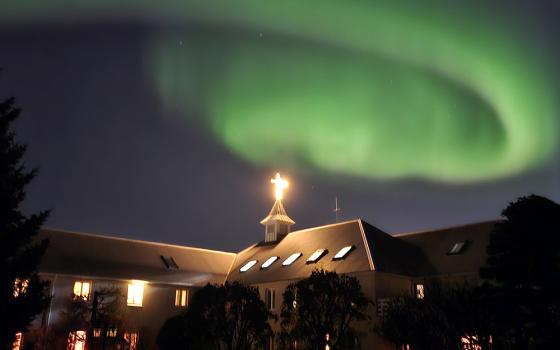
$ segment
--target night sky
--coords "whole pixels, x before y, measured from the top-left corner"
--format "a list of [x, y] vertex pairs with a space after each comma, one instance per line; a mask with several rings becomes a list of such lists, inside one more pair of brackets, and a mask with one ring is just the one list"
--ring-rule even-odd
[[17, 125], [18, 139], [28, 145], [26, 164], [39, 167], [40, 173], [29, 188], [26, 211], [53, 208], [47, 227], [235, 251], [265, 237], [259, 222], [269, 212], [275, 198], [270, 179], [278, 171], [291, 182], [283, 201], [297, 228], [333, 223], [334, 196], [338, 196], [343, 220], [359, 217], [390, 233], [421, 230], [498, 218], [501, 209], [517, 197], [534, 193], [560, 201], [560, 38], [559, 10], [553, 1], [482, 1], [478, 2], [442, 1], [282, 1], [169, 1], [164, 4], [124, 0], [117, 6], [110, 1], [51, 1], [49, 8], [41, 1], [0, 3], [0, 99], [13, 95], [24, 111]]

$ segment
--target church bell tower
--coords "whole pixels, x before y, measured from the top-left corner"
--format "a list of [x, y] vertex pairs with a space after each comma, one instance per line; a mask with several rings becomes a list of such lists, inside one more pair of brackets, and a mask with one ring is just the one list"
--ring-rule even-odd
[[269, 214], [260, 223], [265, 226], [265, 242], [274, 242], [289, 233], [291, 226], [295, 223], [287, 214], [282, 203], [283, 194], [283, 190], [288, 187], [288, 183], [284, 178], [283, 180], [278, 172], [275, 178], [271, 179], [271, 183], [275, 185], [275, 194], [276, 200]]

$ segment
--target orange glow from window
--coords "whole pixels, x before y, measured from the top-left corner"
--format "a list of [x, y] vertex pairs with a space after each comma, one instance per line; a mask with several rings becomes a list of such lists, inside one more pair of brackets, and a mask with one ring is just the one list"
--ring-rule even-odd
[[19, 332], [15, 334], [15, 338], [12, 346], [12, 350], [21, 350], [22, 345], [23, 335], [21, 332]]
[[126, 333], [125, 331], [124, 335], [124, 339], [128, 344], [129, 345], [128, 349], [131, 350], [137, 350], [138, 337], [139, 337], [138, 333]]
[[82, 330], [77, 330], [79, 331], [71, 332], [69, 334], [67, 348], [67, 350], [85, 350], [86, 338], [86, 331]]
[[128, 284], [127, 305], [130, 306], [142, 307], [143, 298], [144, 284], [146, 283], [138, 282], [133, 282]]
[[90, 282], [80, 281], [75, 281], [74, 284], [73, 290], [74, 298], [78, 299], [82, 299], [86, 301], [89, 300], [91, 286]]
[[23, 294], [25, 294], [27, 290], [29, 284], [29, 280], [28, 279], [24, 279], [16, 278], [14, 282], [14, 286], [13, 295], [16, 298]]
[[188, 294], [188, 290], [186, 289], [177, 289], [176, 291], [175, 302], [175, 306], [180, 307], [185, 307], [187, 306]]

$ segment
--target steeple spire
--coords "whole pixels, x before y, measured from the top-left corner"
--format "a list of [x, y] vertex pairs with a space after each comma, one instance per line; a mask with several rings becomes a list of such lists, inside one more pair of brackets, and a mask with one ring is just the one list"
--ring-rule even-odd
[[282, 203], [283, 194], [283, 190], [288, 187], [288, 182], [277, 173], [275, 178], [271, 179], [271, 183], [275, 185], [275, 194], [276, 200], [269, 214], [260, 223], [265, 226], [265, 242], [272, 242], [278, 240], [278, 235], [285, 235], [290, 232], [290, 227], [295, 223], [287, 214]]

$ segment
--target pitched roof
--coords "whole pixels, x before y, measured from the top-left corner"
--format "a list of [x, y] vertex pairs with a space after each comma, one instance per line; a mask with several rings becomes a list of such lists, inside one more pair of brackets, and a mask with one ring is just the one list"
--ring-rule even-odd
[[[339, 273], [347, 273], [365, 271], [377, 271], [409, 276], [426, 276], [460, 274], [477, 274], [479, 269], [486, 262], [486, 246], [495, 221], [422, 232], [390, 235], [360, 219], [291, 232], [281, 240], [272, 244], [260, 242], [237, 254], [227, 280], [235, 280], [250, 284], [305, 278], [316, 268], [321, 268]], [[334, 255], [342, 248], [350, 245], [356, 247], [344, 260], [333, 260]], [[309, 264], [305, 261], [318, 249], [325, 249], [329, 252], [316, 263]], [[466, 242], [460, 254], [452, 255], [447, 254], [455, 243]], [[282, 262], [295, 252], [303, 255], [289, 266], [282, 266]], [[263, 270], [260, 265], [273, 256], [279, 257], [271, 266]], [[239, 269], [251, 260], [257, 260], [256, 264], [244, 273]]]
[[[95, 278], [143, 280], [154, 283], [166, 283], [182, 285], [204, 285], [208, 283], [219, 283], [224, 282], [235, 255], [231, 253], [159, 243], [96, 235], [49, 229], [41, 230], [39, 238], [49, 238], [50, 244], [40, 266], [39, 272], [81, 276]], [[168, 269], [161, 257], [172, 257], [179, 269]]]
[[287, 223], [287, 224], [292, 225], [296, 223], [287, 215], [287, 214], [283, 205], [281, 201], [277, 199], [267, 217], [266, 217], [259, 223], [264, 224], [266, 224], [271, 221], [275, 221]]
[[[408, 274], [411, 267], [409, 262], [403, 258], [403, 252], [413, 252], [418, 249], [411, 246], [366, 223], [360, 219], [350, 221], [291, 232], [278, 242], [273, 244], [259, 243], [248, 248], [238, 254], [232, 266], [228, 280], [236, 280], [251, 284], [283, 280], [306, 278], [315, 268], [321, 268], [339, 273], [347, 273], [373, 270], [403, 274]], [[318, 249], [325, 249], [329, 251], [316, 263], [307, 263], [307, 259]], [[338, 260], [332, 259], [338, 251], [347, 246], [355, 247], [344, 259]], [[283, 266], [282, 262], [295, 252], [303, 255], [289, 266]], [[272, 256], [279, 256], [278, 260], [265, 270], [261, 270], [261, 265]], [[252, 260], [256, 260], [257, 264], [244, 273], [239, 269]]]
[[[394, 237], [420, 249], [423, 257], [419, 259], [413, 274], [417, 276], [425, 276], [461, 274], [478, 274], [480, 267], [484, 266], [486, 262], [486, 248], [489, 242], [489, 237], [495, 225], [498, 221], [489, 221], [471, 224], [460, 226], [420, 232], [397, 234]], [[458, 254], [449, 254], [454, 245], [462, 242], [466, 242]]]

